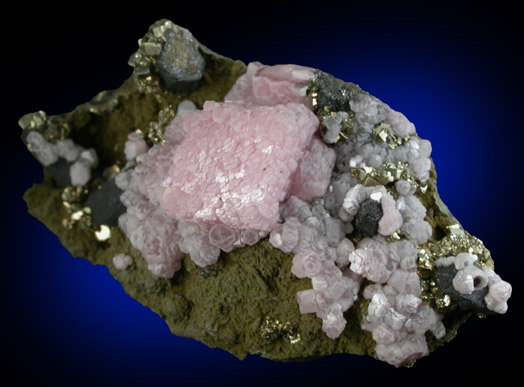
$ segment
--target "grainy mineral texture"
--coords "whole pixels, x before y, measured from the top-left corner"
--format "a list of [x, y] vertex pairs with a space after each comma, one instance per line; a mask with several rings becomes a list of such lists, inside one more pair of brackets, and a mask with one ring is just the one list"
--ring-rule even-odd
[[407, 366], [455, 336], [458, 327], [472, 314], [506, 313], [512, 287], [495, 273], [490, 253], [479, 240], [466, 232], [439, 198], [430, 142], [417, 136], [414, 125], [405, 116], [351, 83], [339, 80], [319, 70], [296, 65], [266, 66], [256, 61], [247, 65], [218, 55], [199, 43], [188, 30], [162, 19], [151, 26], [128, 63], [135, 68], [132, 76], [117, 90], [105, 91], [69, 113], [51, 117], [40, 111], [21, 117], [22, 140], [44, 169], [44, 181], [31, 187], [24, 196], [31, 214], [47, 225], [72, 255], [82, 257], [97, 265], [104, 265], [129, 295], [161, 316], [174, 334], [193, 338], [213, 347], [220, 347], [242, 359], [249, 353], [275, 360], [305, 360], [337, 353], [368, 354], [396, 366]]

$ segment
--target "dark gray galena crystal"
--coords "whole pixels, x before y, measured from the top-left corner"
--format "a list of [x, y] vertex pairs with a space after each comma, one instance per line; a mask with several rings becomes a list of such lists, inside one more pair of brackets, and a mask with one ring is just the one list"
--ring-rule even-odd
[[375, 236], [378, 231], [378, 224], [383, 215], [383, 212], [380, 203], [372, 199], [367, 198], [360, 204], [360, 208], [358, 212], [355, 217], [354, 222], [356, 230], [366, 236], [371, 237]]
[[488, 293], [488, 288], [484, 287], [478, 290], [474, 290], [468, 294], [463, 294], [456, 290], [453, 284], [453, 280], [459, 271], [453, 266], [448, 266], [446, 267], [438, 267], [435, 271], [435, 279], [441, 291], [448, 295], [453, 303], [455, 303], [457, 307], [465, 311], [470, 311], [483, 314], [493, 314], [494, 312], [488, 309], [484, 300]]
[[189, 31], [182, 28], [176, 29], [168, 29], [164, 32], [166, 41], [162, 48], [158, 57], [157, 68], [167, 88], [175, 92], [180, 92], [187, 93], [195, 90], [204, 72], [205, 62], [198, 49], [198, 43]]

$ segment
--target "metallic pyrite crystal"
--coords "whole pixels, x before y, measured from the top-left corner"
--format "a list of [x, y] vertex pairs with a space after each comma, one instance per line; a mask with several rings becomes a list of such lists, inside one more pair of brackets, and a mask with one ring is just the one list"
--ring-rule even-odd
[[438, 197], [430, 142], [417, 136], [414, 126], [406, 117], [352, 83], [343, 82], [319, 70], [297, 65], [266, 66], [256, 61], [247, 65], [221, 56], [201, 45], [188, 30], [162, 19], [151, 26], [128, 63], [135, 68], [132, 76], [116, 91], [106, 91], [67, 114], [49, 117], [43, 112], [26, 114], [19, 122], [26, 147], [44, 167], [44, 181], [28, 190], [24, 196], [31, 214], [47, 225], [72, 254], [105, 266], [131, 296], [164, 318], [174, 334], [192, 337], [212, 347], [220, 347], [241, 358], [252, 352], [273, 360], [309, 359], [336, 353], [368, 354], [398, 367], [408, 365], [454, 337], [459, 326], [472, 314], [505, 313], [512, 288], [495, 273], [490, 253], [479, 240], [466, 232]]

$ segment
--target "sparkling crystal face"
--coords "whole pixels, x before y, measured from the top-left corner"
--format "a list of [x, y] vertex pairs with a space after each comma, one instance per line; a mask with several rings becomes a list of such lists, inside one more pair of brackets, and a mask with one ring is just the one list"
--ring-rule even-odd
[[160, 198], [160, 206], [173, 218], [190, 220], [204, 224], [215, 224], [219, 222], [234, 228], [269, 231], [277, 224], [279, 203], [285, 199], [294, 174], [307, 146], [318, 126], [318, 119], [302, 105], [290, 104], [278, 106], [245, 107], [232, 104], [209, 103], [204, 104], [204, 109], [187, 117], [183, 122], [184, 139], [177, 147], [173, 158], [169, 162], [173, 164], [172, 172], [165, 176], [162, 185], [164, 190]]

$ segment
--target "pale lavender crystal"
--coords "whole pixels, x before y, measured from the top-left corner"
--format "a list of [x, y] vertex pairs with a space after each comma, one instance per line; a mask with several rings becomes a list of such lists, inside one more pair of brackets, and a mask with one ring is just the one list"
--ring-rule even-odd
[[209, 240], [211, 244], [221, 249], [222, 251], [229, 252], [233, 250], [235, 246], [234, 245], [238, 238], [237, 231], [223, 224], [216, 224], [210, 228], [209, 233]]
[[344, 233], [340, 230], [328, 233], [326, 231], [341, 225], [329, 215], [322, 206], [313, 206], [292, 195], [281, 208], [281, 214], [284, 218], [284, 223], [274, 228], [270, 235], [270, 242], [277, 248], [294, 254], [291, 272], [299, 278], [311, 278], [313, 289], [297, 292], [297, 300], [301, 313], [315, 313], [323, 322], [323, 329], [330, 338], [334, 339], [341, 334], [346, 324], [343, 313], [349, 309], [357, 298], [362, 277], [348, 268], [343, 272], [340, 268], [349, 262], [348, 256], [354, 248], [352, 242], [344, 238]]
[[[66, 161], [72, 162], [78, 159], [83, 149], [83, 148], [77, 145], [70, 139], [67, 139], [56, 142], [56, 152], [59, 157], [63, 157]], [[92, 157], [92, 159], [96, 160], [96, 157]]]
[[432, 233], [432, 228], [430, 224], [424, 220], [426, 215], [426, 209], [424, 206], [416, 196], [412, 194], [405, 195], [399, 195], [396, 205], [397, 209], [401, 214], [403, 219], [403, 223], [400, 229], [410, 235], [410, 242], [417, 245], [427, 242]]
[[390, 110], [387, 114], [384, 122], [390, 124], [398, 136], [404, 137], [415, 133], [415, 128], [414, 124], [409, 121], [402, 113], [394, 111], [395, 110]]
[[90, 180], [91, 176], [91, 167], [92, 165], [89, 159], [79, 159], [72, 164], [70, 168], [70, 175], [71, 185], [76, 186], [82, 186], [86, 184]]
[[301, 161], [297, 171], [293, 176], [291, 185], [290, 194], [295, 196], [303, 200], [308, 201], [315, 197], [321, 196], [325, 193], [326, 189], [330, 182], [331, 174], [335, 161], [336, 156], [334, 150], [325, 146], [325, 145], [319, 138], [313, 138]]
[[[133, 215], [128, 215], [127, 222], [123, 229], [132, 229], [129, 237], [131, 242], [142, 254], [148, 263], [148, 267], [151, 272], [159, 277], [170, 278], [180, 268], [182, 256], [181, 252], [176, 244], [170, 243], [175, 237], [177, 229], [175, 223], [171, 221], [163, 214], [156, 210], [151, 213], [143, 220], [138, 220], [132, 219]], [[129, 223], [134, 221], [135, 222], [131, 228]]]
[[351, 263], [351, 269], [355, 272], [376, 283], [383, 283], [387, 281], [398, 264], [399, 261], [397, 256], [390, 249], [388, 245], [379, 242], [373, 239], [365, 238], [359, 242], [356, 249], [350, 254], [349, 259]]
[[323, 321], [322, 327], [328, 337], [332, 339], [337, 338], [341, 334], [345, 327], [347, 323], [343, 316], [342, 305], [335, 303], [330, 306], [327, 314]]
[[474, 292], [472, 291], [483, 289], [488, 283], [488, 277], [481, 268], [474, 266], [468, 266], [458, 271], [452, 282], [455, 289], [460, 293], [465, 294], [470, 294]]
[[308, 254], [298, 254], [294, 256], [291, 272], [299, 278], [303, 278], [307, 277], [311, 278], [317, 275], [321, 274], [322, 267], [322, 263], [319, 256], [313, 252]]
[[422, 305], [420, 282], [416, 270], [416, 262], [417, 250], [411, 243], [404, 241], [388, 244], [389, 254], [399, 257], [400, 261], [384, 284], [369, 285], [364, 290], [364, 297], [371, 300], [368, 309], [367, 314], [362, 322], [362, 328], [371, 332], [373, 337], [377, 344], [375, 350], [378, 358], [398, 367], [427, 354], [428, 350], [425, 335], [428, 330], [437, 338], [442, 338], [445, 334], [445, 328], [441, 321], [442, 316], [426, 305]]
[[308, 289], [301, 291], [297, 292], [297, 301], [299, 305], [300, 312], [303, 314], [311, 313], [315, 313], [317, 309], [316, 294], [315, 289]]
[[220, 254], [220, 249], [212, 244], [209, 238], [209, 229], [205, 226], [196, 224], [192, 222], [181, 220], [178, 224], [180, 238], [179, 242], [180, 250], [185, 253], [190, 254], [192, 260], [199, 266], [204, 267], [216, 263]]
[[355, 248], [353, 242], [347, 238], [343, 238], [338, 244], [336, 248], [336, 252], [337, 256], [336, 263], [339, 267], [342, 267], [349, 264], [349, 257], [352, 252], [353, 252]]
[[487, 307], [491, 310], [497, 313], [503, 314], [507, 312], [508, 307], [507, 302], [511, 295], [512, 291], [512, 286], [508, 282], [501, 280], [492, 283], [489, 287], [489, 293], [486, 295], [485, 300]]
[[368, 313], [362, 323], [363, 329], [369, 330], [377, 344], [375, 350], [379, 358], [393, 365], [398, 366], [405, 364], [427, 354], [428, 350], [424, 334], [429, 330], [438, 338], [442, 338], [446, 332], [441, 320], [441, 316], [437, 314], [427, 306], [421, 306], [423, 300], [413, 295], [399, 293], [393, 288], [376, 285], [367, 287], [363, 296], [371, 300], [368, 309]]
[[164, 136], [165, 143], [169, 146], [179, 144], [183, 140], [185, 136], [185, 132], [183, 127], [183, 123], [185, 118], [193, 113], [197, 110], [196, 106], [192, 102], [188, 100], [184, 100], [178, 105], [177, 110], [177, 115], [166, 128]]
[[237, 244], [238, 243], [242, 246], [248, 245], [251, 246], [257, 243], [259, 240], [267, 235], [267, 233], [255, 230], [251, 230], [250, 229], [246, 230], [242, 230], [240, 234], [240, 239], [237, 240]]
[[379, 167], [384, 163], [407, 163], [417, 178], [423, 181], [429, 179], [431, 145], [429, 141], [413, 136], [404, 144], [389, 150], [385, 145], [371, 141], [371, 133], [375, 125], [382, 122], [390, 125], [395, 133], [401, 138], [414, 132], [414, 125], [406, 119], [404, 115], [394, 110], [376, 98], [365, 93], [361, 93], [350, 100], [350, 108], [354, 112], [353, 127], [354, 132], [346, 142], [337, 149], [340, 171], [346, 172], [353, 168]]
[[331, 144], [336, 142], [339, 137], [340, 132], [342, 128], [342, 121], [349, 118], [349, 114], [346, 112], [337, 112], [336, 114], [327, 116], [323, 119], [322, 123], [326, 129], [326, 133], [323, 135], [323, 139], [326, 143]]
[[127, 255], [123, 254], [119, 254], [114, 257], [113, 257], [112, 261], [115, 268], [119, 270], [124, 270], [128, 268], [132, 263], [133, 261], [131, 257]]
[[30, 150], [40, 163], [45, 166], [48, 166], [54, 163], [58, 160], [58, 155], [54, 145], [45, 140], [42, 134], [36, 131], [30, 131], [27, 136], [26, 140], [28, 144]]
[[128, 135], [128, 139], [125, 144], [124, 151], [125, 156], [128, 161], [136, 159], [138, 156], [147, 152], [149, 148], [144, 139], [137, 133], [133, 132]]

